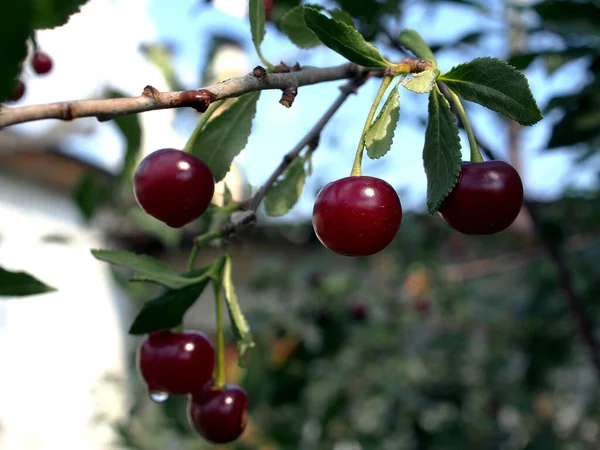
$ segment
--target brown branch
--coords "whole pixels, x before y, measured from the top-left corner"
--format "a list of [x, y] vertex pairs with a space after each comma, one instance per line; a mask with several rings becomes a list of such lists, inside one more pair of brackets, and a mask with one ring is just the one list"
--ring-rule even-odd
[[[570, 272], [565, 261], [563, 250], [553, 237], [547, 234], [536, 206], [533, 202], [524, 197], [523, 206], [529, 215], [539, 241], [546, 251], [557, 272], [559, 284], [567, 301], [568, 306], [575, 320], [581, 339], [587, 347], [596, 372], [598, 382], [600, 382], [600, 347], [594, 333], [594, 325], [589, 315], [586, 311], [584, 303], [582, 299], [575, 290]], [[439, 87], [455, 113], [459, 127], [465, 129], [457, 113], [447, 87], [442, 83], [438, 82]], [[489, 159], [494, 160], [498, 159], [494, 152], [479, 137], [474, 130], [475, 137], [481, 150]]]
[[[265, 182], [252, 197], [239, 203], [239, 208], [243, 210], [233, 214], [229, 222], [223, 225], [216, 230], [197, 237], [194, 241], [194, 247], [196, 248], [215, 238], [226, 237], [236, 232], [240, 229], [256, 220], [256, 210], [275, 182], [285, 171], [294, 159], [298, 157], [302, 150], [308, 146], [316, 149], [321, 132], [333, 116], [351, 94], [356, 93], [357, 89], [369, 78], [369, 71], [363, 70], [347, 83], [340, 88], [340, 94], [319, 120], [306, 134], [282, 159], [280, 163]], [[190, 266], [192, 266], [196, 256], [192, 256]]]
[[245, 76], [233, 78], [197, 90], [170, 92], [160, 92], [151, 86], [147, 86], [139, 97], [71, 101], [11, 108], [0, 105], [0, 129], [15, 124], [46, 119], [57, 119], [66, 121], [86, 117], [95, 117], [102, 122], [119, 116], [155, 110], [184, 107], [192, 107], [203, 113], [213, 101], [242, 96], [247, 93], [260, 90], [275, 89], [281, 90], [330, 81], [352, 78], [365, 73], [369, 70], [351, 63], [324, 68], [306, 67], [298, 70], [281, 73], [264, 73], [255, 69]]

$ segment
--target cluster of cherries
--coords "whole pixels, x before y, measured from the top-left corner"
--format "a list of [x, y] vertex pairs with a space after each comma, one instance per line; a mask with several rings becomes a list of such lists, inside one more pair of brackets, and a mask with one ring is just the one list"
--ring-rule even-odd
[[[326, 248], [339, 254], [349, 256], [365, 256], [375, 254], [389, 245], [397, 234], [402, 220], [402, 208], [398, 195], [392, 186], [384, 180], [368, 176], [350, 176], [329, 183], [318, 194], [313, 211], [312, 222], [316, 235]], [[519, 214], [523, 200], [523, 185], [518, 172], [510, 165], [501, 161], [463, 162], [457, 184], [439, 208], [439, 213], [445, 222], [459, 232], [471, 235], [485, 235], [499, 232], [510, 226]], [[196, 219], [209, 207], [214, 191], [214, 177], [206, 164], [194, 156], [176, 149], [163, 149], [148, 155], [141, 163], [135, 175], [134, 190], [138, 203], [149, 214], [172, 227], [178, 228]]]
[[152, 399], [159, 403], [166, 401], [169, 395], [188, 395], [188, 416], [190, 423], [197, 432], [207, 440], [216, 443], [226, 443], [237, 439], [243, 432], [246, 426], [249, 402], [247, 394], [240, 386], [232, 384], [217, 385], [212, 378], [215, 367], [215, 349], [206, 335], [197, 331], [174, 332], [167, 330], [151, 332], [140, 345], [137, 355], [137, 364], [138, 370], [147, 385]]
[[[53, 62], [49, 55], [41, 51], [37, 51], [31, 56], [30, 63], [32, 68], [36, 74], [41, 75], [47, 74], [52, 70]], [[24, 83], [21, 79], [17, 79], [12, 92], [6, 100], [10, 102], [15, 102], [21, 99], [25, 93], [26, 87]]]

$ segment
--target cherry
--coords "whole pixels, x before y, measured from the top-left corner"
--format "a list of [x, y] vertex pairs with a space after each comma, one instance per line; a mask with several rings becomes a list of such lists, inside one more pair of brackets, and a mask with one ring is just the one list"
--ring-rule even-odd
[[138, 370], [148, 386], [149, 392], [157, 395], [166, 394], [182, 394], [189, 393], [200, 388], [212, 379], [215, 363], [215, 351], [212, 344], [205, 334], [197, 331], [187, 331], [180, 333], [175, 333], [167, 330], [153, 332], [139, 345], [137, 356], [137, 364]]
[[7, 97], [7, 101], [14, 102], [16, 102], [22, 98], [25, 92], [25, 84], [20, 80], [16, 80], [15, 86], [12, 92], [8, 98]]
[[215, 185], [213, 174], [209, 168], [204, 162], [192, 155], [176, 149], [162, 149], [152, 153], [144, 158], [139, 165], [134, 176], [134, 192], [137, 202], [146, 213], [174, 228], [179, 228], [191, 222], [204, 213], [212, 201]]
[[501, 161], [487, 161], [477, 163], [465, 162], [461, 163], [461, 171], [457, 184], [439, 208], [439, 212], [444, 221], [454, 229], [464, 234], [479, 235], [485, 235], [499, 232], [510, 226], [519, 214], [523, 201], [523, 187], [521, 179], [518, 173], [511, 165]]
[[368, 314], [367, 308], [365, 304], [363, 303], [356, 303], [350, 306], [350, 315], [353, 320], [357, 322], [362, 322], [366, 321]]
[[188, 401], [188, 417], [191, 424], [205, 439], [214, 443], [222, 444], [236, 440], [243, 432], [246, 427], [249, 402], [247, 394], [239, 385], [227, 384], [221, 389], [209, 384], [198, 394], [193, 394]]
[[350, 176], [330, 183], [323, 188], [318, 195], [314, 205], [312, 221], [315, 232], [322, 244], [330, 250], [345, 256], [363, 256], [375, 254], [390, 244], [399, 230], [402, 218], [402, 210], [399, 198], [393, 187], [382, 179], [366, 176]]
[[40, 51], [34, 53], [31, 61], [33, 69], [37, 74], [46, 74], [50, 72], [53, 66], [53, 62], [49, 55]]
[[274, 6], [274, 0], [263, 0], [263, 2], [265, 10], [265, 19], [267, 22], [271, 20], [272, 10]]

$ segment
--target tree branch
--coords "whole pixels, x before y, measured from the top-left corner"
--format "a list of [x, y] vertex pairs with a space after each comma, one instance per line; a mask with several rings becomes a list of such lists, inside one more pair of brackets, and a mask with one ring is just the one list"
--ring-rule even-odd
[[[272, 186], [305, 147], [309, 146], [316, 148], [318, 144], [318, 140], [321, 132], [333, 116], [351, 94], [356, 93], [358, 88], [363, 85], [369, 76], [369, 71], [363, 70], [347, 83], [340, 88], [340, 94], [319, 120], [293, 148], [283, 157], [281, 162], [255, 194], [250, 198], [239, 203], [240, 211], [234, 214], [229, 222], [223, 225], [215, 231], [211, 231], [195, 238], [194, 243], [195, 247], [205, 244], [209, 240], [221, 237], [226, 237], [236, 232], [240, 229], [256, 220], [256, 211]], [[194, 265], [195, 255], [190, 258], [190, 266]]]
[[306, 67], [298, 70], [281, 73], [266, 73], [257, 69], [242, 77], [233, 78], [196, 90], [169, 92], [160, 92], [151, 86], [146, 86], [140, 96], [136, 97], [72, 101], [12, 108], [0, 106], [0, 129], [15, 124], [46, 119], [57, 119], [66, 121], [86, 117], [95, 117], [100, 121], [107, 121], [119, 116], [155, 110], [184, 107], [192, 107], [203, 113], [215, 101], [239, 96], [253, 91], [273, 89], [283, 90], [290, 88], [355, 77], [370, 70], [351, 63], [324, 68]]

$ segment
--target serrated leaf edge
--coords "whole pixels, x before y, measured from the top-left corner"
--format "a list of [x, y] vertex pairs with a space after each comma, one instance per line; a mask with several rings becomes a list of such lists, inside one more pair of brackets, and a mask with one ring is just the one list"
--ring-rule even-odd
[[[398, 124], [400, 113], [400, 105], [399, 92], [398, 87], [401, 80], [399, 80], [390, 93], [378, 115], [369, 128], [365, 134], [364, 144], [367, 149], [367, 154], [370, 159], [379, 159], [386, 155], [390, 151], [394, 141], [395, 133]], [[384, 153], [380, 157], [375, 157], [371, 156], [367, 142], [367, 136], [374, 125], [379, 120], [383, 117], [383, 113], [391, 98], [394, 92], [396, 92], [398, 96], [398, 118], [392, 130], [390, 141], [390, 148]], [[374, 143], [377, 139], [372, 139]]]

